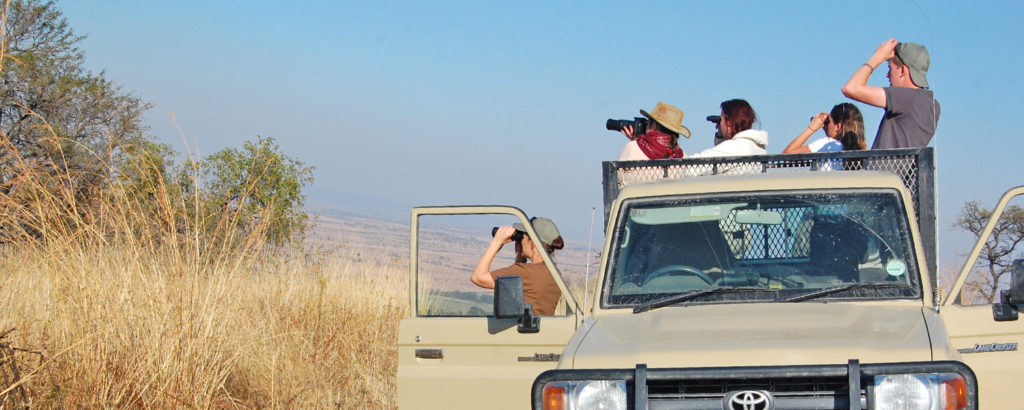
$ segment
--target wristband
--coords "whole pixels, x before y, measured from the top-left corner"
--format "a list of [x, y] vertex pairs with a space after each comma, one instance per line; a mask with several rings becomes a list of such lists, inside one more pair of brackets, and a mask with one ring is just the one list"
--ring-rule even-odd
[[876, 68], [867, 63], [865, 63], [862, 65], [869, 67], [869, 68], [872, 72]]

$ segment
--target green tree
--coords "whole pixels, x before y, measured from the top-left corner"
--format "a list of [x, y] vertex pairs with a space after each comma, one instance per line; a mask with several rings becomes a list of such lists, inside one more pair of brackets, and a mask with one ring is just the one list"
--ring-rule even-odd
[[270, 138], [258, 138], [239, 149], [225, 149], [198, 162], [190, 161], [174, 166], [175, 151], [149, 135], [142, 116], [151, 106], [107, 79], [84, 69], [84, 56], [77, 46], [85, 37], [75, 34], [52, 1], [18, 0], [0, 3], [3, 28], [0, 32], [0, 216], [0, 242], [50, 236], [49, 232], [75, 235], [88, 226], [88, 231], [105, 237], [125, 232], [137, 240], [197, 239], [205, 241], [207, 236], [232, 241], [235, 233], [254, 234], [278, 245], [305, 231], [306, 221], [303, 188], [312, 182], [312, 168], [284, 155]]
[[[1011, 205], [1006, 208], [981, 251], [976, 267], [967, 283], [968, 290], [976, 294], [977, 298], [989, 303], [994, 302], [998, 296], [998, 288], [1005, 275], [1011, 271], [1013, 259], [1021, 257], [1018, 251], [1024, 241], [1024, 209], [1016, 205]], [[992, 216], [992, 211], [981, 207], [978, 202], [972, 201], [965, 204], [959, 217], [953, 225], [954, 227], [972, 233], [976, 241]]]
[[[268, 242], [281, 244], [306, 231], [307, 217], [304, 209], [305, 197], [302, 189], [313, 181], [313, 169], [302, 162], [284, 155], [272, 138], [257, 137], [256, 141], [245, 142], [240, 149], [228, 148], [207, 156], [201, 163], [189, 162], [185, 174], [198, 175], [198, 182], [181, 180], [187, 198], [191, 198], [199, 206], [191, 206], [202, 212], [203, 224], [209, 232], [240, 232], [246, 234], [261, 233]], [[189, 185], [200, 188], [197, 192]]]
[[171, 150], [148, 135], [141, 116], [150, 106], [105, 78], [103, 73], [95, 74], [83, 69], [84, 57], [76, 46], [85, 38], [74, 33], [54, 3], [34, 0], [16, 0], [4, 9], [3, 36], [0, 42], [0, 172], [0, 194], [8, 198], [30, 175], [35, 182], [58, 191], [68, 212], [80, 217], [71, 219], [82, 221], [92, 220], [99, 211], [103, 192], [112, 182], [139, 177], [147, 172], [138, 173], [137, 164], [146, 164], [166, 167]]

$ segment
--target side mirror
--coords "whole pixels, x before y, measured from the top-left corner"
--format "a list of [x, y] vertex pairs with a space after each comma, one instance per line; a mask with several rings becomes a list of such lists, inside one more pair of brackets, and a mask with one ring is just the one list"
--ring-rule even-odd
[[1019, 311], [1024, 307], [1024, 259], [1013, 260], [1011, 274], [1010, 289], [1000, 292], [1000, 302], [992, 305], [993, 315], [995, 321], [1011, 321], [1018, 320]]
[[535, 333], [539, 332], [539, 318], [534, 315], [532, 305], [524, 302], [523, 284], [520, 276], [511, 275], [496, 278], [494, 292], [494, 315], [496, 319], [518, 318], [518, 331], [521, 333]]

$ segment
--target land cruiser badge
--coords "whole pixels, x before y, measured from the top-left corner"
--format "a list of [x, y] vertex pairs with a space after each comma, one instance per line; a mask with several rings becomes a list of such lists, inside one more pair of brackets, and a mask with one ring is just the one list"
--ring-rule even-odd
[[990, 344], [977, 344], [971, 348], [962, 348], [957, 351], [963, 354], [968, 353], [1000, 352], [1003, 351], [1016, 351], [1018, 343], [992, 343]]

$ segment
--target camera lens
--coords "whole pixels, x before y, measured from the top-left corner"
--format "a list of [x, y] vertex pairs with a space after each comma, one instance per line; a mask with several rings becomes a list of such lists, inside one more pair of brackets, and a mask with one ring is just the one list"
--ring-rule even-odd
[[629, 125], [633, 122], [629, 120], [624, 120], [608, 119], [606, 123], [606, 129], [614, 131], [621, 131], [625, 126]]

